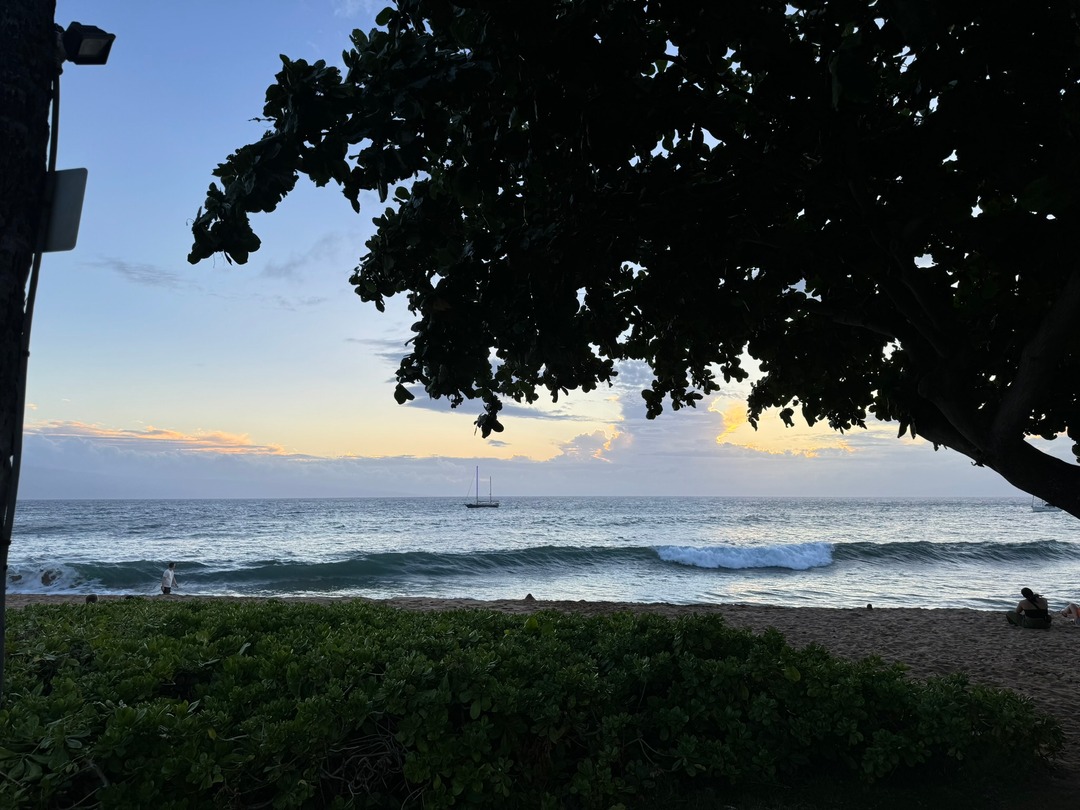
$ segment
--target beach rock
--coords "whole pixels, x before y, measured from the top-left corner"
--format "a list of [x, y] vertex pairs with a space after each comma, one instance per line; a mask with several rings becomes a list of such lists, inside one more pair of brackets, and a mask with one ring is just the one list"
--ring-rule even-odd
[[97, 602], [98, 598], [96, 594], [90, 594], [86, 596], [85, 601], [88, 604], [92, 604]]
[[530, 602], [536, 601], [531, 593], [527, 593], [523, 601]]

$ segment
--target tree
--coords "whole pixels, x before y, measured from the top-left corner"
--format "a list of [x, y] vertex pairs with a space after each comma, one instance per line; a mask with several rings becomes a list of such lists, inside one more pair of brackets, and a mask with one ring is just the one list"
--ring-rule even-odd
[[399, 0], [369, 33], [354, 31], [344, 69], [287, 59], [265, 99], [270, 131], [221, 163], [194, 225], [193, 263], [219, 252], [242, 264], [259, 245], [248, 214], [272, 211], [303, 173], [319, 185], [337, 183], [358, 213], [364, 190], [392, 200], [351, 279], [360, 297], [382, 310], [386, 297], [404, 293], [417, 319], [412, 345], [397, 371], [399, 403], [418, 385], [432, 398], [483, 399], [482, 432], [498, 431], [501, 398], [528, 401], [611, 382], [619, 361], [645, 360], [656, 378], [643, 395], [648, 416], [691, 405], [727, 380], [745, 380], [747, 354], [761, 365], [748, 402], [753, 424], [772, 406], [789, 426], [797, 415], [842, 431], [864, 426], [869, 414], [959, 453], [1080, 517], [1080, 468], [1037, 450], [1025, 437], [1068, 435], [1080, 456], [1080, 273], [1075, 256], [1080, 180], [1080, 27], [1077, 3], [1045, 0], [1019, 5], [998, 0], [744, 0], [722, 3], [628, 0], [542, 0], [523, 4], [484, 0]]
[[22, 434], [28, 321], [25, 312], [27, 284], [38, 243], [39, 220], [45, 188], [51, 84], [56, 73], [56, 34], [54, 26], [54, 3], [37, 0], [11, 0], [0, 5], [0, 97], [0, 696], [3, 688], [8, 554], [10, 545], [18, 485], [18, 460]]

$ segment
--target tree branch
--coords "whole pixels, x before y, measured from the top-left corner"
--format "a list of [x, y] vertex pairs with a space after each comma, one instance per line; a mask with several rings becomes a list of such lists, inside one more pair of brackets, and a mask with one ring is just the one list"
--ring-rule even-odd
[[1033, 405], [1063, 354], [1077, 345], [1076, 337], [1080, 329], [1080, 271], [1074, 270], [1069, 276], [1060, 294], [1042, 321], [1038, 329], [1023, 348], [1014, 379], [1007, 391], [991, 427], [992, 434], [999, 442], [1001, 437], [1022, 434], [1025, 420], [1030, 416]]

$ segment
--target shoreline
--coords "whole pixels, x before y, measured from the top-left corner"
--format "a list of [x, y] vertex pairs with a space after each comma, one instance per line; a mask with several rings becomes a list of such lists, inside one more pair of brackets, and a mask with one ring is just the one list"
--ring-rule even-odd
[[[595, 615], [625, 612], [655, 613], [670, 617], [693, 614], [721, 614], [729, 626], [760, 632], [774, 626], [793, 647], [819, 644], [838, 657], [857, 660], [874, 655], [889, 663], [903, 663], [912, 677], [919, 678], [965, 672], [971, 682], [1009, 689], [1027, 697], [1039, 710], [1057, 717], [1066, 735], [1065, 747], [1055, 775], [1045, 786], [1057, 790], [1080, 791], [1080, 688], [1077, 684], [1076, 654], [1080, 641], [1080, 626], [1056, 616], [1050, 631], [1019, 629], [1008, 624], [1003, 616], [1007, 606], [998, 611], [930, 608], [801, 608], [740, 604], [691, 604], [560, 601], [525, 599], [480, 600], [409, 597], [381, 600], [341, 597], [282, 597], [282, 601], [328, 604], [345, 601], [359, 601], [408, 610], [440, 610], [477, 609], [527, 615], [544, 609]], [[7, 607], [14, 610], [33, 604], [85, 604], [85, 595], [8, 594]], [[175, 596], [142, 598], [174, 601], [217, 600], [268, 601], [262, 597]], [[99, 601], [117, 601], [123, 596], [98, 596]]]

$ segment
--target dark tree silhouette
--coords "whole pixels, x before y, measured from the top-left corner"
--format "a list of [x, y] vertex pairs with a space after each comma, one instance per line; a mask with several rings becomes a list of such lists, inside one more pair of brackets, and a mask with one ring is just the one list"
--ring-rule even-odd
[[40, 216], [47, 175], [46, 157], [49, 140], [50, 87], [56, 72], [56, 34], [54, 26], [54, 3], [47, 0], [6, 0], [0, 4], [0, 208], [0, 696], [3, 695], [7, 570], [18, 484], [18, 457], [23, 423], [25, 352], [24, 344], [26, 291], [39, 235]]
[[397, 374], [399, 402], [419, 385], [431, 397], [484, 400], [481, 431], [499, 430], [500, 399], [527, 401], [611, 382], [619, 360], [644, 360], [656, 378], [643, 394], [647, 416], [693, 404], [725, 379], [746, 379], [745, 355], [761, 364], [748, 404], [753, 424], [768, 407], [840, 430], [863, 426], [869, 415], [955, 451], [1080, 517], [1080, 468], [1037, 450], [1027, 436], [1080, 438], [1080, 274], [1076, 254], [1080, 176], [1080, 31], [1076, 4], [1042, 0], [1021, 4], [996, 0], [738, 0], [710, 3], [628, 0], [541, 0], [535, 2], [400, 0], [369, 33], [354, 31], [344, 70], [287, 59], [265, 99], [271, 130], [221, 163], [194, 225], [193, 263], [219, 252], [242, 264], [259, 245], [248, 214], [272, 211], [303, 173], [320, 185], [336, 182], [356, 209], [366, 189], [391, 202], [351, 279], [359, 296], [381, 308], [386, 297], [404, 293], [419, 321]]

